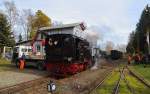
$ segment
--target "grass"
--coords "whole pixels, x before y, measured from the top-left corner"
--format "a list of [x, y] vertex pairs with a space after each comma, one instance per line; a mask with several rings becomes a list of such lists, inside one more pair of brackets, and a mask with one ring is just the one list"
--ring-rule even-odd
[[126, 83], [125, 83], [124, 79], [121, 79], [120, 84], [119, 90], [119, 94], [131, 94], [131, 93], [127, 87]]
[[150, 66], [144, 67], [144, 65], [140, 64], [142, 65], [134, 65], [129, 67], [133, 70], [133, 71], [137, 73], [144, 78], [149, 82], [150, 82]]
[[126, 75], [126, 79], [129, 81], [129, 85], [130, 85], [132, 89], [134, 89], [135, 92], [133, 93], [138, 94], [150, 94], [150, 92], [149, 88], [145, 86], [135, 78], [134, 77], [130, 75]]
[[[117, 81], [118, 81], [120, 74], [117, 68], [115, 71], [114, 70], [112, 74], [103, 84], [103, 85], [94, 92], [91, 94], [111, 94], [114, 88], [114, 86], [115, 86]], [[126, 83], [125, 83], [124, 79], [121, 79], [119, 90], [119, 94], [131, 94], [127, 87]]]
[[119, 74], [118, 70], [114, 70], [116, 71], [113, 71], [111, 76], [107, 79], [106, 80], [102, 85], [100, 88], [99, 88], [94, 92], [91, 94], [98, 94], [96, 93], [101, 94], [111, 94], [113, 90], [116, 83], [116, 80], [117, 82], [119, 78]]
[[10, 69], [11, 63], [11, 62], [3, 58], [0, 58], [0, 73], [1, 71], [5, 71], [9, 69]]
[[[117, 68], [114, 72], [113, 70], [112, 76], [111, 74], [110, 77], [106, 79], [106, 80], [102, 85], [101, 87], [97, 88], [98, 89], [93, 92], [91, 93], [94, 94], [111, 94], [114, 88], [114, 85], [115, 87], [117, 81], [118, 81], [120, 74]], [[128, 81], [130, 86], [132, 87], [130, 88], [133, 88], [135, 92], [135, 94], [150, 94], [150, 89], [147, 87], [142, 83], [132, 76], [127, 73], [126, 72], [125, 76], [127, 80]], [[119, 94], [132, 94], [128, 88], [126, 83], [124, 79], [121, 79], [120, 84], [119, 90]], [[123, 65], [119, 66], [120, 67]]]
[[7, 60], [3, 58], [0, 58], [0, 64], [10, 64], [10, 61]]

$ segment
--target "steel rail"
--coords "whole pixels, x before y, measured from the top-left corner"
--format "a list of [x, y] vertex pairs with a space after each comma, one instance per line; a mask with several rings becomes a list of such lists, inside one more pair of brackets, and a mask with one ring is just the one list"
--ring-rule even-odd
[[[25, 82], [20, 83], [15, 85], [8, 86], [1, 88], [0, 89], [0, 94], [10, 94], [15, 92], [19, 92], [20, 90], [24, 90], [33, 86], [39, 85], [45, 83], [49, 81], [49, 76], [45, 76], [40, 78], [39, 78]], [[50, 77], [50, 79], [51, 79], [51, 78]]]
[[119, 90], [120, 82], [122, 78], [122, 74], [124, 70], [124, 67], [121, 71], [120, 67], [119, 70], [120, 75], [118, 80], [113, 90], [112, 94], [118, 94]]
[[94, 91], [101, 86], [104, 82], [112, 73], [113, 69], [111, 71], [107, 73], [107, 76], [106, 74], [102, 81], [99, 82], [97, 86], [96, 84], [96, 87], [92, 88], [88, 93], [88, 94], [92, 94], [90, 93]]
[[132, 71], [127, 67], [128, 70], [131, 75], [137, 79], [142, 83], [149, 88], [150, 88], [150, 84], [146, 82], [146, 80], [138, 75], [136, 75], [138, 74]]
[[[124, 71], [123, 72], [123, 77], [126, 84], [128, 88], [132, 94], [135, 94], [134, 89], [130, 86], [129, 82], [126, 78]], [[126, 68], [125, 66], [124, 68]]]

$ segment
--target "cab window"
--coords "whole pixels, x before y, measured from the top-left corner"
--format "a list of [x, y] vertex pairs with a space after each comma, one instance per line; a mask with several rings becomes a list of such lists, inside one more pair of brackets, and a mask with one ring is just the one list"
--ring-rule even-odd
[[32, 52], [32, 49], [28, 49], [28, 52]]
[[22, 51], [23, 52], [27, 52], [27, 49], [26, 48], [22, 48], [21, 52]]

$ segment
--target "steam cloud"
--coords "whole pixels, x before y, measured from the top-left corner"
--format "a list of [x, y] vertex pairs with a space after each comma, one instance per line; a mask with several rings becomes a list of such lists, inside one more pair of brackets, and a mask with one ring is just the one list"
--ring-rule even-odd
[[92, 47], [93, 46], [97, 46], [97, 43], [100, 38], [100, 33], [96, 30], [95, 30], [92, 28], [87, 28], [85, 31], [85, 37]]

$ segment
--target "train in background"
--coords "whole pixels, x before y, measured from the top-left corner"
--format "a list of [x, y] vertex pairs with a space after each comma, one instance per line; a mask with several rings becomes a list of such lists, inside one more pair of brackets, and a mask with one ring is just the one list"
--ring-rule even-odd
[[101, 55], [101, 57], [108, 59], [117, 60], [123, 58], [123, 52], [116, 50], [111, 50], [109, 53], [105, 51], [100, 51]]
[[[20, 53], [25, 54], [26, 56], [25, 61], [25, 65], [34, 65], [38, 67], [39, 69], [43, 69], [44, 68], [51, 73], [60, 75], [69, 74], [74, 74], [82, 71], [87, 69], [94, 65], [94, 62], [93, 55], [94, 50], [90, 44], [84, 36], [85, 35], [84, 33], [86, 28], [83, 23], [73, 23], [75, 24], [70, 24], [52, 27], [48, 27], [40, 28], [33, 40], [26, 42], [22, 44], [18, 44], [15, 48], [17, 49], [21, 49], [22, 50], [15, 51], [14, 49], [14, 61], [18, 66], [20, 55], [21, 57]], [[27, 52], [30, 50], [30, 53], [31, 54], [27, 54], [24, 52], [20, 52], [24, 50], [23, 49], [26, 49]], [[30, 49], [32, 46], [32, 50], [31, 51]], [[30, 48], [29, 50], [26, 48]], [[23, 47], [25, 48], [20, 48]], [[16, 53], [16, 57], [15, 55]]]
[[110, 54], [110, 58], [113, 60], [115, 60], [123, 58], [123, 52], [116, 50], [111, 50]]

